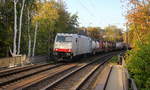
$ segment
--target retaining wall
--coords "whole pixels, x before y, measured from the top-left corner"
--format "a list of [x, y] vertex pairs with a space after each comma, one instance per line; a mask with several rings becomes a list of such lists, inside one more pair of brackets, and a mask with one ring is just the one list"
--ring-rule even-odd
[[25, 55], [21, 56], [12, 57], [4, 58], [0, 58], [0, 68], [7, 67], [14, 67], [20, 65], [22, 65], [29, 62]]

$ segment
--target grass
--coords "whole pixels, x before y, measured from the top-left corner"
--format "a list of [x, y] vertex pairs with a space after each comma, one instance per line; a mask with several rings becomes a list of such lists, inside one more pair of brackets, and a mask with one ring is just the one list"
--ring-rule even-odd
[[110, 64], [116, 65], [118, 61], [118, 56], [113, 56], [110, 61]]

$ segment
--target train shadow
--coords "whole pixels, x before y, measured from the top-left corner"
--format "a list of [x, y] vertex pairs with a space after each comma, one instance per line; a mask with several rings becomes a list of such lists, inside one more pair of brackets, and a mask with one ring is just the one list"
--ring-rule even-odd
[[[95, 60], [100, 61], [104, 61], [107, 57], [108, 59], [108, 56], [114, 53], [116, 53], [116, 55], [120, 53], [121, 52], [126, 51], [124, 50], [117, 50], [115, 51], [107, 52], [103, 52], [97, 53], [94, 55], [84, 55], [72, 58], [73, 59], [64, 59], [60, 61], [56, 60], [53, 61], [53, 64], [57, 64], [61, 63], [68, 64], [83, 64], [88, 63]], [[100, 64], [100, 62], [96, 63], [94, 64]]]
[[[94, 55], [89, 55], [83, 56], [75, 57], [72, 59], [67, 59], [62, 61], [58, 61], [54, 63], [59, 63], [72, 64], [76, 64], [74, 63], [81, 64], [88, 63], [95, 60], [100, 61], [102, 61], [106, 59], [106, 57], [107, 59], [110, 54], [111, 56], [111, 53], [116, 53], [114, 52], [118, 53], [122, 51], [114, 51], [110, 52], [101, 52]], [[98, 63], [100, 62], [96, 63], [94, 64], [100, 64]]]

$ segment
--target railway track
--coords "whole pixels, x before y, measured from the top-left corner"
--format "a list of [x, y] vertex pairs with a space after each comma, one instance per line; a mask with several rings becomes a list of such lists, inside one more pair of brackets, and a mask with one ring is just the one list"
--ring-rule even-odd
[[111, 66], [110, 70], [106, 79], [106, 81], [104, 85], [104, 88], [102, 89], [106, 90], [106, 88], [110, 75], [112, 71], [112, 66]]
[[48, 65], [50, 64], [38, 64], [36, 65], [29, 65], [21, 67], [13, 68], [8, 69], [0, 71], [0, 78], [2, 77], [6, 77], [4, 76], [9, 75], [21, 72], [25, 71], [36, 68], [41, 67]]
[[59, 66], [64, 65], [62, 64], [55, 65], [47, 64], [44, 64], [40, 65], [35, 65], [34, 67], [34, 65], [30, 67], [21, 68], [19, 69], [15, 69], [4, 71], [2, 71], [4, 72], [0, 74], [0, 87], [3, 86], [5, 86], [6, 85], [14, 82], [25, 78], [33, 75], [36, 74], [40, 73], [47, 70], [52, 69]]
[[[97, 71], [100, 67], [108, 61], [108, 59], [109, 59], [113, 56], [111, 55], [108, 57], [103, 57], [103, 60], [105, 61], [98, 61], [96, 60], [90, 63], [84, 65], [71, 72], [60, 78], [52, 83], [48, 85], [41, 89], [44, 90], [68, 90], [66, 89], [71, 90], [80, 90], [84, 85], [85, 81], [87, 81], [93, 73]], [[85, 88], [84, 88], [85, 90], [87, 89]]]
[[[86, 68], [90, 68], [86, 66], [88, 66], [92, 67], [95, 66], [95, 61], [96, 63], [98, 59], [102, 59], [103, 61], [104, 57], [107, 57], [107, 55], [103, 55], [105, 56], [95, 58], [95, 60], [91, 61], [93, 62], [82, 64], [83, 65], [79, 65], [75, 68], [71, 69], [68, 71], [69, 70], [61, 72], [60, 72], [51, 76], [48, 76], [47, 78], [40, 81], [35, 82], [35, 83], [21, 88], [21, 89], [28, 90], [38, 90], [39, 88], [44, 90], [47, 89], [54, 90], [52, 88], [54, 87], [51, 87], [58, 83], [62, 80], [66, 80], [66, 78], [67, 78], [71, 75], [76, 73], [77, 72], [81, 73], [80, 70], [86, 67]], [[92, 74], [94, 71], [91, 72], [91, 73]], [[69, 87], [65, 88], [65, 89], [69, 89], [67, 88]], [[96, 66], [95, 69], [97, 68]], [[62, 85], [65, 86], [67, 85]], [[99, 65], [98, 63], [97, 65]], [[84, 73], [83, 75], [85, 75]], [[67, 86], [69, 86], [68, 84]]]
[[76, 64], [70, 64], [68, 65], [64, 65], [57, 67], [56, 67], [52, 69], [47, 70], [37, 74], [35, 74], [26, 78], [22, 79], [18, 81], [16, 81], [12, 83], [1, 87], [1, 89], [12, 89], [10, 90], [15, 89], [22, 89], [26, 87], [30, 86], [30, 84], [34, 84], [35, 82], [36, 80], [36, 82], [39, 81], [43, 80], [45, 78], [46, 81], [48, 75], [49, 76], [56, 75], [56, 73], [57, 73], [68, 70], [68, 71], [74, 68], [76, 68]]
[[112, 56], [109, 57], [104, 59], [106, 60], [102, 62], [101, 62], [97, 65], [95, 65], [95, 66], [82, 80], [72, 89], [79, 90], [92, 90], [93, 86], [91, 86], [94, 82], [95, 80], [94, 79], [98, 76], [105, 66], [105, 65], [109, 60], [109, 58], [110, 60]]
[[[87, 81], [93, 74], [94, 73], [106, 63], [108, 59], [112, 57], [112, 55], [116, 54], [117, 53], [112, 53], [110, 54], [104, 55], [100, 57], [99, 56], [95, 58], [91, 58], [88, 60], [92, 62], [81, 63], [79, 64], [75, 63], [77, 64], [58, 65], [44, 67], [40, 67], [40, 68], [36, 70], [36, 68], [29, 70], [31, 69], [22, 70], [24, 71], [19, 70], [19, 73], [12, 74], [11, 76], [9, 73], [7, 77], [2, 76], [2, 79], [0, 75], [0, 89], [11, 89], [34, 90], [40, 90], [38, 89], [47, 90], [68, 89], [68, 88], [72, 89], [76, 89], [85, 88], [85, 87], [87, 84], [85, 86], [85, 81]], [[74, 82], [69, 82], [71, 80]], [[92, 61], [90, 60], [95, 59]], [[7, 75], [6, 73], [5, 75]], [[99, 60], [100, 59], [102, 60]], [[75, 82], [77, 83], [74, 83]], [[69, 86], [71, 87], [68, 87]]]

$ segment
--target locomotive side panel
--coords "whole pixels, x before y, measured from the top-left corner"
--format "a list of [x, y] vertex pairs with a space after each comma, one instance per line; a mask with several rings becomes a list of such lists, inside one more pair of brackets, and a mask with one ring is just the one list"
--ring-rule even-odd
[[91, 51], [92, 45], [91, 47], [92, 43], [91, 45], [91, 39], [85, 36], [80, 36], [78, 39], [78, 55], [84, 54], [91, 53]]

